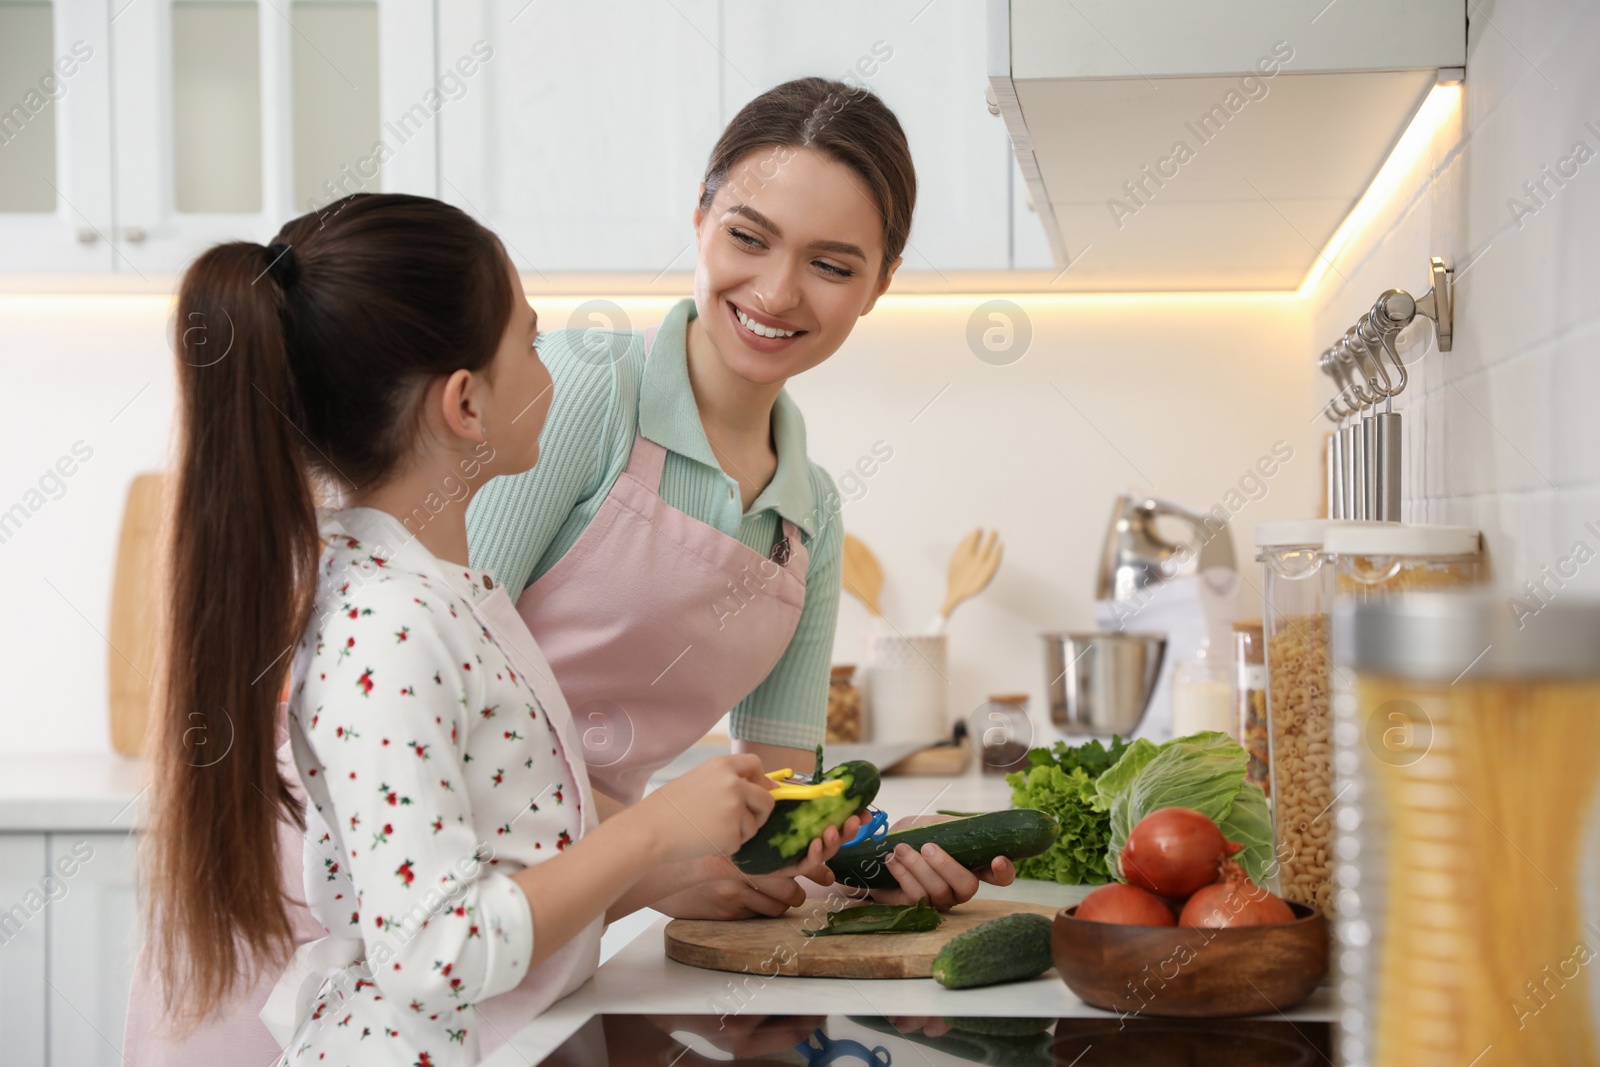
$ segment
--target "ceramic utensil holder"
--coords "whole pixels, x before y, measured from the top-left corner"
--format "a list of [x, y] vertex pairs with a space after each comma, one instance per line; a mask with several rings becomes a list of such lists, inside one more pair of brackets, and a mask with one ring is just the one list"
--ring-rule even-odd
[[948, 672], [947, 667], [947, 643], [944, 635], [875, 634], [868, 637], [862, 694], [868, 710], [874, 740], [888, 742], [922, 741], [937, 742], [950, 734], [947, 713]]

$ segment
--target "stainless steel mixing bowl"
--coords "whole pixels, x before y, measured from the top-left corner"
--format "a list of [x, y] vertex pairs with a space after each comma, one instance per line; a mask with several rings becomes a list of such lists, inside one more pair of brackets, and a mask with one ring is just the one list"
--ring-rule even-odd
[[1112, 631], [1043, 633], [1046, 648], [1046, 678], [1052, 723], [1066, 734], [1129, 737], [1142, 721], [1162, 667], [1167, 643], [1166, 634]]

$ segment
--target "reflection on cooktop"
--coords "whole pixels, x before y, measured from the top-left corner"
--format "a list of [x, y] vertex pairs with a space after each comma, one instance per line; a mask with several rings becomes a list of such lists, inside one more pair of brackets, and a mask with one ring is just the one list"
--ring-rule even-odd
[[1306, 1067], [1333, 1062], [1331, 1024], [1289, 1020], [1120, 1020], [1113, 1018], [1036, 1019], [1014, 1018], [605, 1014], [593, 1017], [543, 1062], [543, 1067], [693, 1067], [729, 1063], [821, 1067], [825, 1064], [928, 1067], [974, 1063], [1011, 1067], [1174, 1067]]

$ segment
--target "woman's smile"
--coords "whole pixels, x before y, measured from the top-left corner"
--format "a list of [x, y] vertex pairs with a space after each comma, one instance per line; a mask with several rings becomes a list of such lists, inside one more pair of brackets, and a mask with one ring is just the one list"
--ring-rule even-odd
[[787, 321], [753, 311], [731, 300], [724, 300], [732, 323], [734, 335], [746, 346], [756, 351], [769, 354], [781, 351], [797, 342], [810, 332]]

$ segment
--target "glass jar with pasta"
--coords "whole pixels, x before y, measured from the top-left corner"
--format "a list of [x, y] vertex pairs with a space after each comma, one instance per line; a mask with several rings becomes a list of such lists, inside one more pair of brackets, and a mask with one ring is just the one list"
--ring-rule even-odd
[[1268, 735], [1278, 869], [1278, 892], [1282, 897], [1333, 914], [1330, 868], [1334, 771], [1331, 752], [1329, 614], [1332, 605], [1333, 569], [1323, 547], [1330, 520], [1260, 524], [1257, 529], [1258, 558], [1263, 564], [1265, 655], [1267, 674]]
[[1478, 583], [1482, 574], [1479, 532], [1468, 527], [1317, 520], [1262, 524], [1256, 532], [1264, 576], [1269, 735], [1280, 895], [1320, 909], [1331, 919], [1336, 913], [1332, 875], [1332, 807], [1336, 785], [1331, 743], [1331, 612], [1336, 599], [1368, 600], [1410, 590], [1456, 588]]
[[1600, 817], [1600, 602], [1562, 599], [1510, 611], [1503, 596], [1434, 592], [1340, 601], [1334, 619], [1336, 760], [1340, 773], [1335, 846], [1340, 948], [1336, 953], [1342, 1064], [1381, 1067], [1460, 1067], [1468, 1062], [1600, 1066], [1600, 1038], [1594, 1013], [1600, 933], [1592, 908]]

